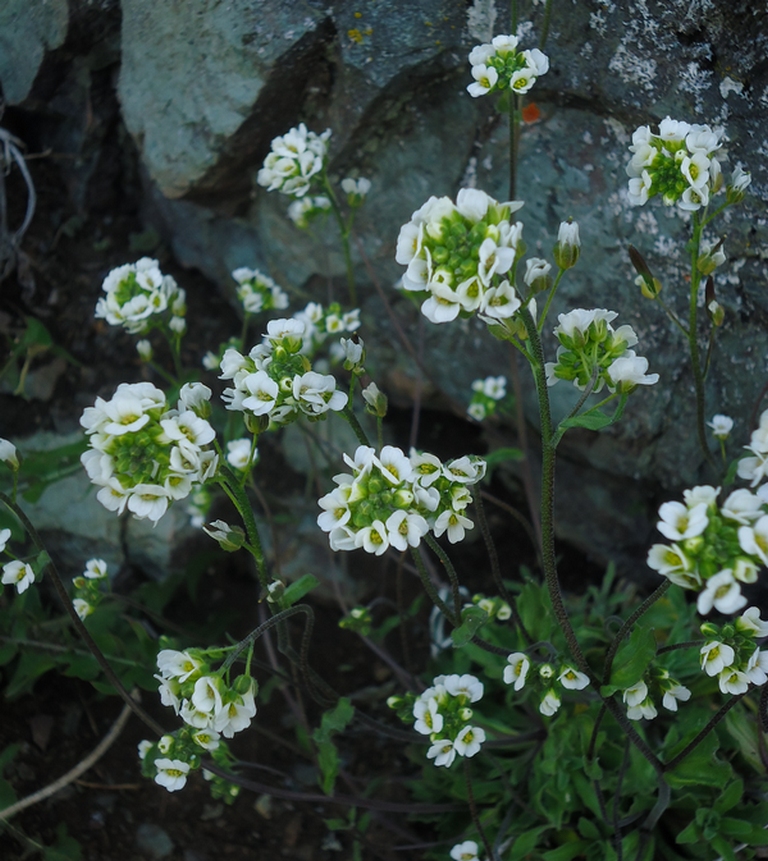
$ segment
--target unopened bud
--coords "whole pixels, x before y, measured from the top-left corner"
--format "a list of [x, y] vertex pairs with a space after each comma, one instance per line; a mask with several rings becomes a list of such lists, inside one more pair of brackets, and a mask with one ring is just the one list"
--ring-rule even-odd
[[367, 405], [366, 410], [376, 416], [383, 418], [387, 414], [388, 402], [386, 396], [379, 390], [375, 383], [372, 382], [362, 391], [362, 395]]
[[578, 224], [571, 219], [561, 223], [558, 234], [558, 240], [554, 248], [553, 254], [555, 261], [559, 268], [565, 270], [573, 267], [578, 260], [580, 253], [580, 240]]
[[233, 552], [241, 548], [245, 542], [245, 534], [241, 527], [234, 526], [234, 527], [221, 520], [217, 520], [209, 524], [203, 526], [203, 530], [212, 538], [218, 542], [221, 548], [227, 552]]

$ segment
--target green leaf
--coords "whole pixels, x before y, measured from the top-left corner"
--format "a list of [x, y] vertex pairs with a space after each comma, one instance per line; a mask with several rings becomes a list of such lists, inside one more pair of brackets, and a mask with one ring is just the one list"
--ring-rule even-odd
[[700, 832], [700, 827], [696, 821], [691, 821], [687, 827], [677, 835], [676, 840], [677, 844], [684, 844], [696, 842], [699, 838]]
[[680, 788], [686, 786], [702, 785], [723, 788], [733, 777], [733, 770], [729, 764], [720, 760], [715, 756], [718, 749], [718, 740], [713, 732], [708, 736], [679, 764], [671, 771], [666, 774], [668, 783], [674, 788]]
[[539, 839], [542, 833], [548, 830], [549, 826], [544, 825], [522, 833], [515, 840], [510, 850], [508, 857], [508, 861], [520, 861], [534, 851], [539, 843]]
[[601, 836], [599, 830], [596, 826], [593, 821], [584, 817], [581, 817], [578, 822], [578, 831], [583, 837], [594, 840], [598, 840]]
[[354, 708], [348, 698], [340, 698], [335, 707], [323, 714], [320, 727], [315, 730], [312, 737], [316, 744], [318, 755], [318, 763], [321, 773], [320, 786], [327, 795], [332, 795], [339, 767], [339, 760], [338, 751], [332, 740], [332, 735], [345, 729], [354, 716]]
[[55, 658], [47, 654], [28, 650], [23, 650], [13, 676], [6, 689], [5, 696], [9, 700], [31, 689], [35, 681], [49, 670], [55, 667], [57, 662]]
[[490, 469], [500, 463], [512, 461], [519, 461], [523, 459], [524, 455], [521, 449], [510, 447], [504, 447], [495, 450], [484, 456], [484, 460]]
[[82, 857], [81, 847], [79, 842], [68, 834], [66, 824], [61, 821], [56, 830], [56, 840], [55, 844], [49, 847], [45, 847], [43, 851], [43, 857], [44, 861], [81, 861]]
[[744, 789], [744, 784], [742, 780], [738, 779], [729, 785], [715, 802], [712, 808], [717, 812], [722, 814], [737, 805], [742, 800]]
[[466, 607], [462, 612], [462, 624], [451, 632], [454, 647], [459, 648], [467, 644], [472, 640], [476, 633], [488, 619], [488, 615], [484, 610], [477, 606]]
[[591, 430], [596, 431], [600, 430], [612, 424], [614, 420], [614, 416], [608, 416], [599, 410], [595, 412], [578, 415], [564, 420], [559, 424], [559, 429], [564, 430], [571, 428], [580, 427]]
[[622, 689], [626, 689], [639, 681], [656, 653], [657, 647], [653, 629], [639, 625], [632, 630], [628, 640], [622, 643], [618, 650], [613, 662], [610, 679], [610, 684]]
[[280, 603], [284, 610], [299, 601], [314, 588], [319, 585], [319, 581], [313, 574], [306, 574], [286, 587]]
[[565, 844], [553, 850], [543, 853], [542, 858], [546, 861], [572, 861], [572, 859], [584, 854], [591, 844], [587, 841], [583, 840], [579, 840]]

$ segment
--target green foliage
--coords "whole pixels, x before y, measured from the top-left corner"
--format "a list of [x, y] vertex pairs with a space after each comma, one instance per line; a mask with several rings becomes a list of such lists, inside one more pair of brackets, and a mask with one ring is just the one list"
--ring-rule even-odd
[[332, 740], [333, 736], [344, 731], [354, 716], [354, 709], [348, 698], [341, 698], [334, 708], [323, 714], [320, 727], [315, 730], [312, 737], [316, 745], [317, 751], [317, 761], [320, 772], [320, 786], [326, 794], [332, 796], [340, 765], [338, 749]]

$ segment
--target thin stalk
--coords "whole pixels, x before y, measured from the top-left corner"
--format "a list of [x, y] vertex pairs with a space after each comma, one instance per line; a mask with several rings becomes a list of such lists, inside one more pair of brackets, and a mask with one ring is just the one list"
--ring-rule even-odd
[[697, 264], [703, 227], [697, 212], [694, 211], [692, 220], [693, 226], [693, 236], [691, 242], [691, 284], [690, 288], [688, 338], [692, 372], [694, 380], [696, 403], [696, 420], [697, 434], [700, 446], [707, 462], [713, 469], [718, 470], [708, 443], [705, 420], [705, 407], [704, 376], [701, 366], [697, 334], [698, 334], [698, 312], [697, 303], [699, 287], [701, 282], [701, 275]]
[[548, 37], [551, 15], [552, 0], [546, 0], [545, 8], [539, 45], [539, 49], [543, 51]]
[[556, 292], [565, 270], [559, 269], [553, 284], [548, 294], [546, 302], [540, 315], [539, 314], [538, 328], [541, 333], [552, 301]]
[[509, 163], [510, 167], [509, 190], [509, 201], [515, 200], [517, 181], [517, 161], [519, 145], [520, 123], [519, 125], [520, 107], [520, 97], [510, 92], [509, 97]]
[[365, 432], [350, 406], [348, 403], [341, 412], [342, 417], [346, 420], [357, 437], [359, 442], [363, 445], [369, 446], [370, 443]]
[[454, 607], [454, 611], [456, 618], [460, 620], [462, 603], [460, 593], [460, 586], [458, 576], [452, 563], [446, 552], [442, 549], [435, 539], [428, 532], [425, 536], [425, 541], [430, 548], [438, 557], [445, 568], [450, 580]]
[[432, 601], [454, 627], [458, 627], [458, 622], [453, 613], [440, 597], [431, 581], [423, 560], [420, 555], [417, 548], [411, 548], [411, 554], [414, 561], [420, 578], [425, 590]]
[[471, 767], [469, 759], [465, 758], [463, 762], [466, 788], [469, 808], [473, 823], [479, 834], [486, 851], [486, 857], [490, 861], [496, 857], [478, 815], [472, 786], [471, 773]]
[[357, 307], [357, 295], [349, 241], [351, 230], [351, 221], [346, 221], [339, 205], [336, 195], [324, 169], [322, 175], [324, 188], [331, 202], [332, 208], [340, 233], [345, 264], [347, 282], [350, 302], [353, 307]]
[[613, 660], [624, 638], [638, 619], [660, 598], [665, 594], [672, 582], [665, 579], [630, 615], [624, 622], [610, 644], [606, 656], [602, 683], [607, 685], [611, 674]]
[[654, 301], [658, 302], [667, 315], [680, 330], [688, 340], [689, 334], [688, 329], [671, 308], [657, 295]]

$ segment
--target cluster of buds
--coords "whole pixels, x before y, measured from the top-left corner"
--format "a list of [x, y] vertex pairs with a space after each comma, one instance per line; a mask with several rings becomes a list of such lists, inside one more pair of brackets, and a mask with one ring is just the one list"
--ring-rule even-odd
[[466, 88], [474, 98], [491, 93], [511, 91], [518, 95], [526, 93], [532, 88], [538, 78], [549, 70], [549, 58], [538, 49], [517, 51], [518, 41], [517, 36], [507, 35], [498, 35], [492, 39], [491, 43], [476, 46], [469, 55], [469, 61], [472, 67], [471, 72], [475, 82]]
[[653, 544], [648, 555], [648, 565], [677, 585], [698, 592], [697, 609], [702, 616], [714, 608], [724, 614], [737, 612], [746, 605], [746, 598], [742, 595], [740, 584], [756, 582], [759, 567], [768, 564], [768, 517], [766, 500], [746, 488], [734, 490], [720, 506], [716, 500], [721, 489], [710, 486], [698, 486], [684, 492], [684, 502], [666, 502], [660, 507], [657, 528], [672, 544]]
[[708, 622], [701, 625], [701, 631], [707, 640], [700, 650], [701, 667], [708, 676], [717, 678], [721, 692], [736, 695], [745, 693], [751, 683], [759, 687], [768, 681], [768, 650], [761, 650], [754, 641], [768, 636], [768, 622], [762, 621], [757, 607], [750, 607], [737, 619], [722, 626], [718, 626]]
[[257, 183], [270, 191], [278, 190], [285, 194], [299, 198], [305, 196], [310, 189], [313, 178], [324, 170], [331, 130], [328, 129], [320, 135], [308, 130], [302, 123], [284, 135], [275, 138], [271, 143], [271, 150], [257, 176]]
[[631, 326], [623, 325], [614, 331], [611, 323], [619, 314], [603, 309], [575, 309], [570, 312], [558, 315], [559, 325], [553, 330], [560, 344], [557, 351], [557, 362], [546, 363], [545, 368], [548, 385], [555, 385], [560, 379], [572, 381], [577, 388], [583, 391], [590, 385], [593, 392], [600, 392], [605, 385], [611, 392], [629, 392], [639, 385], [653, 385], [659, 380], [658, 374], [646, 374], [649, 360], [636, 354], [631, 348], [639, 341]]
[[654, 719], [658, 713], [651, 695], [651, 691], [658, 693], [662, 698], [663, 707], [675, 713], [678, 709], [678, 702], [687, 702], [691, 696], [691, 691], [676, 680], [672, 678], [667, 670], [662, 668], [652, 668], [641, 680], [623, 691], [623, 700], [627, 708], [627, 716], [629, 720]]
[[484, 380], [480, 379], [473, 381], [472, 386], [473, 393], [471, 401], [467, 409], [468, 416], [480, 422], [494, 413], [500, 401], [505, 398], [507, 379], [503, 376], [494, 377], [490, 376]]
[[535, 672], [529, 674], [531, 667], [531, 660], [525, 653], [516, 652], [509, 655], [507, 659], [508, 665], [504, 668], [503, 679], [506, 684], [513, 686], [515, 691], [521, 691], [527, 683], [532, 681], [537, 694], [540, 698], [539, 710], [542, 715], [553, 716], [559, 709], [562, 703], [559, 688], [567, 690], [582, 690], [589, 685], [589, 677], [565, 663], [559, 663], [559, 669], [553, 663], [547, 662], [539, 664]]
[[94, 558], [87, 561], [83, 574], [72, 579], [75, 590], [75, 595], [72, 601], [73, 606], [79, 618], [83, 620], [92, 614], [104, 596], [101, 587], [105, 580], [108, 584], [108, 571], [107, 564], [103, 559]]
[[[761, 414], [758, 428], [752, 432], [750, 444], [744, 448], [749, 452], [748, 456], [742, 458], [739, 462], [737, 474], [741, 478], [750, 481], [752, 487], [757, 488], [768, 476], [768, 409]], [[756, 491], [768, 503], [768, 486], [764, 485]]]
[[431, 744], [426, 757], [433, 760], [436, 766], [450, 767], [457, 756], [471, 757], [478, 753], [485, 738], [485, 730], [470, 723], [474, 713], [470, 706], [482, 698], [484, 690], [483, 684], [474, 676], [467, 673], [435, 676], [432, 685], [417, 698], [408, 694], [403, 702], [397, 697], [389, 704], [400, 709], [401, 716], [405, 716], [409, 707], [416, 732], [429, 737]]
[[226, 351], [221, 362], [221, 379], [232, 380], [234, 387], [225, 389], [222, 396], [228, 410], [244, 412], [250, 433], [260, 433], [271, 424], [286, 425], [302, 415], [312, 420], [320, 419], [329, 411], [341, 411], [347, 406], [348, 394], [336, 389], [336, 378], [312, 370], [310, 361], [302, 352], [306, 334], [306, 325], [300, 319], [274, 319], [268, 323], [262, 343], [257, 345], [245, 356], [232, 347]]
[[229, 685], [221, 672], [214, 672], [207, 662], [206, 652], [193, 650], [181, 651], [166, 649], [159, 652], [157, 658], [159, 674], [154, 677], [160, 682], [159, 692], [163, 705], [171, 706], [187, 725], [202, 732], [197, 740], [201, 747], [211, 751], [221, 735], [228, 739], [248, 727], [256, 713], [255, 697], [258, 687], [254, 679], [248, 675], [240, 675]]
[[104, 280], [102, 288], [106, 295], [98, 300], [94, 317], [104, 319], [112, 325], [123, 326], [130, 334], [143, 334], [154, 328], [167, 325], [170, 332], [180, 336], [186, 331], [186, 292], [179, 287], [172, 276], [162, 274], [157, 260], [144, 257], [134, 264], [126, 264], [111, 271]]
[[421, 306], [422, 313], [432, 322], [439, 323], [454, 320], [460, 312], [469, 313], [476, 311], [492, 323], [511, 317], [522, 304], [506, 275], [524, 250], [521, 239], [523, 223], [510, 221], [511, 215], [524, 205], [518, 201], [499, 203], [478, 189], [461, 189], [455, 204], [447, 197], [431, 197], [400, 230], [396, 253], [397, 262], [408, 267], [401, 284], [405, 290], [429, 294]]
[[111, 400], [97, 399], [93, 407], [86, 408], [80, 421], [89, 437], [90, 448], [80, 458], [93, 484], [101, 487], [96, 497], [105, 508], [121, 513], [127, 508], [138, 519], [148, 518], [156, 523], [163, 515], [172, 501], [186, 498], [194, 487], [209, 480], [216, 472], [219, 457], [210, 446], [216, 433], [207, 420], [211, 390], [199, 383], [184, 384], [175, 410], [168, 407], [165, 394], [150, 383], [120, 384]]
[[333, 478], [338, 487], [318, 501], [323, 511], [316, 519], [320, 528], [328, 534], [332, 550], [351, 550], [362, 547], [367, 553], [382, 555], [390, 546], [401, 551], [417, 546], [430, 529], [437, 538], [445, 533], [452, 544], [463, 539], [466, 531], [475, 525], [464, 513], [472, 498], [468, 487], [483, 479], [486, 463], [480, 458], [468, 456], [442, 463], [436, 456], [412, 450], [409, 458], [396, 446], [384, 446], [378, 456], [372, 447], [358, 446], [353, 459], [345, 454], [344, 459], [353, 474], [342, 473]]
[[241, 267], [230, 273], [238, 285], [236, 289], [237, 295], [247, 313], [256, 313], [274, 310], [283, 310], [287, 308], [289, 303], [288, 296], [272, 279], [257, 270]]
[[[659, 132], [654, 134], [648, 126], [642, 126], [634, 132], [630, 149], [633, 155], [626, 169], [629, 178], [629, 200], [632, 205], [642, 205], [655, 195], [661, 195], [664, 204], [670, 206], [677, 205], [680, 210], [690, 212], [696, 211], [708, 205], [710, 196], [723, 188], [723, 180], [720, 164], [723, 130], [704, 125], [691, 124], [666, 117], [659, 125]], [[728, 203], [735, 203], [742, 199], [752, 177], [738, 166], [733, 174], [728, 191]]]

